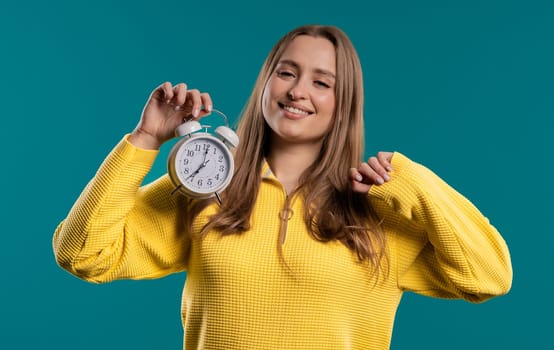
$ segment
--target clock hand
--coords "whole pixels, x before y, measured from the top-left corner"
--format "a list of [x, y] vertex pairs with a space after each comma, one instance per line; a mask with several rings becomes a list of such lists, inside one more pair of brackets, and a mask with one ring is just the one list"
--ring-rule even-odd
[[203, 168], [204, 168], [209, 161], [210, 160], [206, 161], [206, 159], [209, 149], [209, 147], [206, 147], [206, 151], [205, 149], [203, 160], [202, 163], [199, 168], [195, 171], [188, 177], [184, 180], [187, 181], [190, 177], [194, 178], [195, 175]]
[[185, 181], [187, 181], [192, 178], [194, 178], [195, 175], [199, 173], [200, 169], [202, 169], [203, 166], [201, 164], [201, 166], [185, 179]]
[[207, 161], [203, 161], [203, 162], [198, 169], [195, 170], [192, 174], [188, 176], [185, 180], [186, 181], [192, 177], [193, 179], [195, 175], [198, 174], [201, 169], [205, 167], [210, 160], [209, 158]]
[[209, 149], [209, 145], [207, 145], [206, 150], [204, 154], [203, 160], [203, 164], [205, 163], [206, 159]]

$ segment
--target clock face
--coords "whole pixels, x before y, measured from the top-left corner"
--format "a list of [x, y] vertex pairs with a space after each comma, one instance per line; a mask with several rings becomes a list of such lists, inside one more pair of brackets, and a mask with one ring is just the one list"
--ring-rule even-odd
[[175, 172], [181, 183], [187, 190], [195, 194], [201, 194], [210, 195], [226, 186], [231, 179], [233, 168], [233, 161], [232, 156], [228, 148], [220, 141], [214, 137], [209, 135], [199, 136], [195, 135], [182, 144], [177, 152], [175, 159]]

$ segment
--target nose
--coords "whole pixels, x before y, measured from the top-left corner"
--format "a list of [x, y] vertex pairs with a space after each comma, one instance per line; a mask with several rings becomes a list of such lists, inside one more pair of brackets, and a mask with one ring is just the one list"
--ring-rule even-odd
[[303, 79], [300, 79], [295, 82], [295, 84], [289, 89], [288, 93], [288, 97], [292, 100], [298, 100], [306, 98], [307, 92], [307, 91], [304, 85], [305, 83], [301, 80]]

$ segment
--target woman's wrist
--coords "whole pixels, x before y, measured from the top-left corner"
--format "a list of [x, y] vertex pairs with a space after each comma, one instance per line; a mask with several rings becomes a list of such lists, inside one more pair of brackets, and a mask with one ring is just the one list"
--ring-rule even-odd
[[129, 136], [128, 141], [136, 147], [144, 149], [155, 150], [159, 150], [162, 144], [157, 138], [150, 134], [144, 131], [137, 127]]

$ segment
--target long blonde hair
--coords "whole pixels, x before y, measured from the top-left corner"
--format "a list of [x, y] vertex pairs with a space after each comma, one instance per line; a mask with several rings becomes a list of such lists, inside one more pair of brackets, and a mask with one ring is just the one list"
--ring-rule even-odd
[[[316, 240], [324, 241], [339, 240], [357, 254], [360, 261], [368, 261], [375, 271], [380, 269], [385, 250], [385, 238], [377, 216], [366, 195], [352, 191], [349, 181], [349, 168], [358, 166], [363, 156], [363, 139], [364, 135], [363, 116], [363, 82], [361, 66], [357, 53], [351, 42], [344, 32], [333, 26], [308, 25], [297, 28], [288, 33], [276, 43], [264, 62], [250, 97], [242, 113], [239, 123], [237, 133], [242, 141], [236, 150], [235, 159], [235, 173], [232, 181], [223, 194], [224, 201], [218, 213], [212, 216], [202, 233], [215, 229], [224, 234], [237, 234], [249, 230], [251, 214], [255, 205], [261, 182], [261, 170], [268, 148], [268, 142], [271, 131], [265, 121], [262, 112], [262, 96], [265, 85], [290, 42], [298, 36], [303, 35], [326, 38], [333, 43], [336, 53], [336, 79], [335, 86], [336, 102], [335, 113], [329, 133], [325, 137], [318, 159], [303, 173], [299, 181], [299, 190], [305, 202], [306, 212], [304, 219], [310, 233]], [[198, 203], [196, 213], [208, 203]]]

